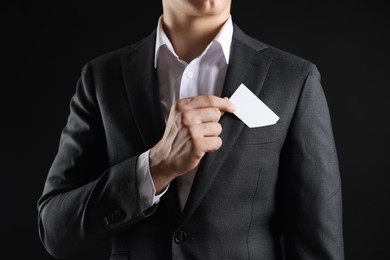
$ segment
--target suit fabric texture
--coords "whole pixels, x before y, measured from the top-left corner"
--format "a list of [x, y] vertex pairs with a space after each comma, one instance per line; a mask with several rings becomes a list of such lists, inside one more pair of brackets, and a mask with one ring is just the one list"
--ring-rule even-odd
[[136, 162], [139, 155], [156, 144], [163, 135], [165, 124], [160, 104], [156, 74], [153, 64], [156, 32], [151, 33], [148, 37], [132, 45], [98, 57], [85, 65], [70, 104], [70, 114], [61, 135], [58, 151], [47, 176], [43, 193], [38, 202], [38, 222], [41, 241], [49, 253], [57, 257], [67, 257], [83, 250], [91, 250], [101, 241], [112, 240], [111, 260], [128, 259], [284, 259], [343, 259], [343, 246], [341, 184], [336, 150], [327, 102], [320, 81], [320, 75], [315, 65], [308, 61], [251, 38], [234, 25], [230, 59], [222, 96], [230, 97], [242, 82], [281, 118], [275, 125], [250, 129], [233, 114], [225, 113], [221, 119], [223, 145], [218, 151], [206, 154], [200, 164], [187, 203], [181, 213], [179, 206], [175, 180], [159, 203], [145, 212], [140, 212], [136, 176]]

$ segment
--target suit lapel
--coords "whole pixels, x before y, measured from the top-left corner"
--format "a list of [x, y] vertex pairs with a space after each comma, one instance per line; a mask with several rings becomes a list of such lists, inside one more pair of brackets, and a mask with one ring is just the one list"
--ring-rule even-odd
[[[264, 54], [266, 47], [264, 44], [255, 41], [247, 36], [235, 25], [231, 49], [231, 56], [223, 90], [222, 97], [230, 97], [242, 82], [257, 95], [259, 95], [266, 77], [272, 58]], [[220, 136], [222, 139], [223, 144], [219, 150], [215, 152], [206, 154], [200, 164], [190, 192], [189, 196], [178, 223], [178, 227], [185, 223], [194, 212], [201, 202], [217, 175], [232, 149], [242, 130], [244, 125], [235, 115], [226, 113], [222, 117], [220, 122], [222, 126], [223, 130]]]
[[123, 75], [130, 108], [137, 127], [143, 141], [147, 150], [160, 140], [163, 134], [165, 126], [165, 123], [161, 107], [156, 71], [153, 64], [154, 58], [155, 32], [144, 40], [134, 46], [128, 55], [125, 56], [122, 61]]

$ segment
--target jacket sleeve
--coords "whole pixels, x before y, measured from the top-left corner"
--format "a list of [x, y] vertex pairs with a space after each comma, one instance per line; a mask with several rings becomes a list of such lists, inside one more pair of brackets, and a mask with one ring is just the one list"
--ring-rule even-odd
[[326, 259], [339, 260], [344, 259], [342, 223], [342, 203], [341, 182], [336, 149], [328, 106], [320, 81], [320, 74], [313, 64], [305, 80], [296, 109], [281, 156], [283, 220], [283, 227], [286, 259]]
[[150, 209], [144, 214], [139, 211], [139, 196], [136, 181], [136, 166], [137, 156], [131, 157], [115, 165], [107, 167], [105, 134], [93, 83], [90, 66], [88, 64], [83, 68], [82, 75], [77, 84], [76, 92], [70, 101], [70, 113], [66, 125], [61, 134], [58, 152], [50, 168], [45, 184], [43, 193], [38, 202], [38, 222], [40, 239], [49, 253], [57, 257], [68, 257], [92, 245], [98, 241], [102, 241], [110, 238], [117, 233], [127, 228], [153, 211], [155, 207]]

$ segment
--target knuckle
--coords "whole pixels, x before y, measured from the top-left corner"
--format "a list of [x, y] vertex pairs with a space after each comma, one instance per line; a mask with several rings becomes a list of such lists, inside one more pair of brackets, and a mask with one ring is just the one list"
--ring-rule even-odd
[[221, 147], [222, 145], [222, 139], [220, 137], [216, 137], [215, 141], [217, 149]]
[[222, 139], [218, 137], [214, 137], [210, 143], [209, 151], [217, 151], [222, 145]]
[[175, 102], [174, 106], [175, 110], [179, 110], [180, 111], [183, 105], [183, 102], [180, 100], [179, 100]]
[[219, 123], [216, 124], [217, 132], [220, 134], [221, 133], [223, 129], [222, 130], [222, 125]]
[[213, 106], [212, 111], [213, 115], [215, 119], [215, 120], [219, 120], [219, 119], [221, 115], [220, 110], [218, 108], [214, 107]]
[[183, 125], [187, 126], [191, 125], [191, 120], [192, 122], [191, 116], [189, 112], [184, 112], [180, 113], [180, 118]]
[[195, 140], [197, 137], [197, 126], [195, 125], [191, 125], [187, 127], [189, 136], [191, 137], [191, 139], [195, 141]]
[[188, 102], [186, 99], [180, 99], [176, 100], [174, 104], [175, 108], [175, 109], [179, 111], [184, 110], [184, 109]]
[[208, 104], [209, 102], [211, 106], [215, 106], [217, 102], [217, 100], [215, 96], [211, 95], [206, 95], [205, 97], [208, 102]]
[[194, 158], [197, 160], [199, 160], [203, 157], [204, 153], [199, 149], [194, 149], [193, 154]]

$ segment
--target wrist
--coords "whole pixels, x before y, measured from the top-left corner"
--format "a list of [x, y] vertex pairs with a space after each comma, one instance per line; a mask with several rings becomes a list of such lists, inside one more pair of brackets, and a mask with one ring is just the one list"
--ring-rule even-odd
[[160, 194], [169, 184], [175, 177], [175, 176], [171, 171], [168, 163], [165, 162], [164, 158], [161, 158], [161, 153], [156, 151], [155, 152], [155, 148], [150, 149], [149, 158], [150, 172], [156, 190], [156, 194]]

